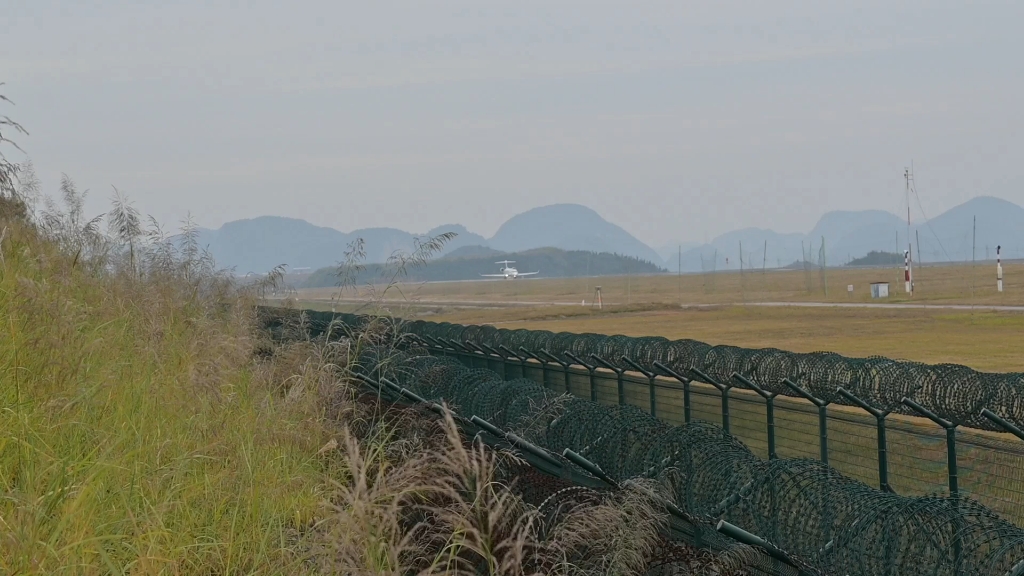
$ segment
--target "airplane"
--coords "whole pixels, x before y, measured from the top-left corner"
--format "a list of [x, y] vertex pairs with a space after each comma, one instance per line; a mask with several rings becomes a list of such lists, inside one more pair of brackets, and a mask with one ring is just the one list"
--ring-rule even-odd
[[502, 277], [506, 279], [514, 279], [521, 276], [526, 276], [538, 274], [539, 271], [524, 273], [519, 272], [516, 268], [508, 266], [510, 263], [514, 263], [516, 261], [500, 261], [495, 263], [504, 265], [499, 274], [481, 274], [482, 277]]

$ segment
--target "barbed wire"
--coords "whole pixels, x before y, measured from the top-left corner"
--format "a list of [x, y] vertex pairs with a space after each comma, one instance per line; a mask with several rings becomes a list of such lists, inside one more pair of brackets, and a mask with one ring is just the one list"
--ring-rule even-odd
[[416, 320], [402, 323], [402, 329], [408, 333], [462, 343], [468, 341], [498, 349], [503, 346], [515, 352], [521, 348], [534, 353], [544, 350], [559, 356], [568, 351], [582, 359], [594, 354], [623, 369], [632, 369], [620, 359], [625, 356], [652, 372], [658, 372], [653, 363], [657, 362], [678, 373], [693, 377], [695, 368], [720, 382], [732, 382], [734, 372], [742, 375], [768, 392], [790, 396], [797, 396], [783, 381], [788, 379], [825, 402], [843, 405], [854, 405], [837, 391], [843, 388], [879, 410], [915, 414], [901, 401], [908, 397], [951, 423], [984, 430], [1002, 430], [980, 414], [984, 407], [1014, 423], [1024, 423], [1024, 373], [985, 373], [957, 364], [927, 364], [878, 356], [854, 358], [830, 352], [795, 353], [772, 348], [751, 349], [725, 345], [713, 345], [690, 339], [673, 340], [657, 337], [630, 337], [618, 335], [555, 333], [541, 330], [503, 329]]
[[[633, 405], [608, 406], [556, 392], [528, 379], [506, 380], [490, 370], [470, 368], [451, 357], [434, 357], [415, 343], [421, 338], [475, 343], [497, 349], [570, 352], [581, 358], [596, 354], [626, 370], [623, 355], [646, 367], [658, 362], [678, 372], [697, 368], [711, 377], [726, 379], [738, 371], [770, 391], [787, 394], [782, 377], [796, 381], [820, 398], [841, 403], [843, 399], [833, 391], [841, 386], [885, 409], [900, 410], [902, 397], [911, 397], [946, 419], [985, 429], [988, 421], [974, 417], [983, 405], [1013, 418], [1021, 413], [1020, 374], [984, 374], [959, 365], [928, 365], [879, 357], [854, 359], [827, 352], [799, 354], [777, 350], [714, 346], [699, 341], [563, 333], [415, 321], [387, 321], [387, 330], [376, 329], [377, 340], [390, 343], [387, 355], [374, 347], [365, 349], [359, 363], [365, 367], [386, 365], [388, 376], [430, 401], [445, 401], [465, 415], [476, 415], [558, 454], [568, 448], [585, 456], [616, 480], [647, 479], [662, 483], [679, 509], [704, 518], [723, 518], [822, 568], [844, 574], [1017, 574], [1024, 566], [1024, 531], [968, 497], [936, 495], [909, 497], [875, 489], [844, 476], [821, 461], [805, 459], [761, 459], [718, 426], [697, 421], [681, 426], [668, 425]], [[373, 324], [375, 319], [358, 315], [302, 312], [298, 322], [308, 336], [353, 335]], [[291, 325], [276, 312], [267, 315], [266, 326], [279, 333]], [[404, 351], [394, 356], [394, 345], [405, 339]]]
[[[713, 424], [698, 422], [673, 427], [631, 405], [609, 406], [559, 394], [528, 379], [505, 380], [490, 370], [469, 368], [452, 358], [430, 356], [425, 349], [414, 349], [392, 358], [387, 376], [429, 401], [446, 402], [461, 414], [478, 416], [505, 430], [527, 433], [533, 442], [557, 454], [568, 448], [589, 459], [615, 480], [650, 479], [662, 484], [680, 509], [701, 518], [723, 518], [828, 571], [843, 574], [887, 575], [913, 573], [943, 575], [1008, 574], [1024, 557], [1024, 531], [968, 498], [939, 496], [909, 497], [881, 491], [846, 477], [819, 461], [803, 459], [761, 460], [737, 439]], [[359, 363], [367, 366], [378, 359], [367, 355]]]
[[[393, 336], [408, 334], [461, 343], [468, 341], [498, 350], [502, 347], [515, 351], [522, 349], [535, 353], [544, 350], [560, 357], [567, 351], [584, 360], [593, 354], [624, 370], [633, 369], [621, 359], [627, 357], [649, 371], [657, 373], [655, 361], [676, 372], [699, 381], [695, 369], [721, 382], [744, 387], [731, 379], [734, 373], [740, 374], [766, 391], [785, 396], [799, 396], [782, 381], [788, 379], [824, 402], [841, 405], [855, 405], [837, 391], [842, 388], [878, 410], [901, 414], [918, 415], [901, 401], [908, 398], [953, 424], [983, 430], [1006, 431], [980, 414], [983, 407], [1018, 426], [1024, 427], [1024, 372], [987, 373], [956, 364], [928, 364], [879, 356], [853, 358], [830, 352], [795, 353], [773, 348], [751, 349], [726, 345], [714, 345], [691, 339], [670, 340], [660, 337], [641, 337], [519, 329], [502, 329], [485, 325], [466, 325], [418, 320], [404, 321], [389, 319], [386, 324]], [[319, 335], [327, 331], [362, 330], [371, 317], [351, 314], [302, 311], [309, 330]]]

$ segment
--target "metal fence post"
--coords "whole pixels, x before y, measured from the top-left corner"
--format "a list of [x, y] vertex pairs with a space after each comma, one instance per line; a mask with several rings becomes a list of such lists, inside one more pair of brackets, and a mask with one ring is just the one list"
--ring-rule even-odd
[[482, 355], [486, 369], [493, 370], [492, 366], [494, 361], [491, 356], [491, 352], [483, 347], [483, 345], [473, 342], [469, 340], [466, 340], [466, 344], [471, 346], [474, 348]]
[[514, 357], [519, 361], [520, 369], [520, 377], [525, 378], [525, 368], [526, 358], [515, 352], [511, 350], [502, 344], [503, 345], [499, 345], [499, 349], [505, 351], [510, 357]]
[[1024, 431], [1012, 423], [991, 411], [986, 408], [981, 410], [981, 415], [1001, 427], [1006, 431], [1014, 435], [1024, 441]]
[[545, 349], [542, 348], [539, 352], [547, 357], [552, 361], [562, 366], [564, 378], [564, 391], [567, 393], [571, 393], [570, 382], [569, 363], [553, 355]]
[[534, 353], [525, 349], [521, 346], [517, 349], [523, 353], [525, 357], [535, 360], [539, 363], [542, 371], [542, 378], [541, 383], [543, 387], [547, 388], [547, 375], [548, 369], [547, 362], [539, 357]]
[[579, 358], [571, 352], [565, 350], [564, 354], [577, 364], [588, 370], [589, 378], [590, 400], [596, 402], [597, 399], [596, 394], [595, 375], [596, 366], [590, 364]]
[[498, 358], [499, 358], [502, 364], [502, 377], [504, 380], [508, 380], [507, 367], [508, 367], [507, 358], [497, 350], [490, 346], [486, 344], [479, 344], [479, 346]]
[[[475, 349], [468, 340], [464, 342], [456, 342], [456, 344], [465, 350], [468, 356], [469, 367], [474, 368], [479, 368], [482, 354]], [[482, 358], [484, 363], [484, 368], [488, 367], [486, 358]]]
[[473, 366], [472, 362], [467, 362], [465, 357], [467, 353], [467, 351], [464, 346], [454, 340], [450, 339], [444, 339], [449, 345], [463, 364], [467, 364], [471, 367]]
[[444, 345], [439, 340], [434, 338], [430, 336], [423, 336], [422, 338], [429, 343], [438, 350], [443, 357], [447, 355]]
[[460, 349], [456, 347], [452, 340], [438, 337], [438, 341], [442, 343], [448, 352], [452, 353], [449, 355], [461, 361], [462, 359]]
[[839, 386], [838, 393], [848, 400], [869, 413], [876, 418], [877, 434], [878, 467], [879, 475], [879, 486], [882, 491], [894, 492], [888, 481], [886, 425], [885, 419], [890, 412], [880, 410], [868, 404], [850, 392]]
[[682, 384], [683, 388], [684, 423], [689, 423], [691, 419], [690, 379], [679, 374], [673, 370], [667, 367], [658, 361], [654, 361], [653, 365], [655, 368], [674, 378]]
[[[956, 448], [956, 429], [958, 425], [939, 416], [910, 398], [904, 397], [901, 402], [916, 412], [924, 416], [946, 430], [948, 483], [950, 498], [959, 499], [957, 453]], [[954, 554], [958, 564], [961, 560], [962, 549], [960, 540], [958, 538], [954, 543]], [[955, 518], [954, 523], [958, 532], [962, 524], [963, 518]]]
[[656, 374], [644, 368], [624, 355], [620, 359], [629, 365], [635, 370], [648, 378], [649, 394], [649, 400], [650, 412], [652, 416], [657, 416], [656, 383]]
[[591, 359], [592, 358], [600, 364], [616, 373], [617, 377], [618, 399], [618, 405], [626, 405], [625, 399], [624, 382], [623, 378], [624, 370], [608, 362], [595, 354], [590, 354]]
[[959, 497], [958, 482], [958, 472], [956, 446], [956, 436], [955, 434], [958, 424], [951, 422], [940, 417], [930, 410], [924, 407], [912, 399], [904, 397], [901, 401], [903, 404], [945, 429], [946, 433], [947, 449], [947, 459], [948, 481], [950, 496], [955, 497]]
[[819, 426], [820, 458], [823, 463], [828, 464], [828, 445], [827, 422], [827, 407], [829, 402], [824, 401], [817, 398], [787, 378], [783, 378], [783, 383], [797, 394], [809, 401], [818, 408]]
[[774, 413], [774, 400], [778, 393], [767, 392], [752, 381], [738, 373], [733, 373], [732, 378], [754, 391], [766, 401], [766, 414], [767, 430], [768, 452], [769, 460], [773, 460], [778, 458], [776, 448]]
[[718, 389], [722, 396], [722, 427], [726, 432], [730, 432], [729, 394], [732, 386], [728, 384], [724, 384], [719, 382], [699, 369], [694, 367], [689, 370], [699, 377], [702, 381], [712, 385]]
[[484, 368], [490, 370], [491, 365], [489, 355], [484, 349], [474, 342], [469, 340], [465, 340], [465, 345], [467, 349], [471, 348], [476, 349], [472, 351], [475, 356], [478, 351], [482, 357], [484, 364]]

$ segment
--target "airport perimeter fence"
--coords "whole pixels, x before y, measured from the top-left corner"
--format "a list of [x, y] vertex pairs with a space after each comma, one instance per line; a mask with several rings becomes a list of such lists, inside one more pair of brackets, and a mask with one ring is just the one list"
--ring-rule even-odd
[[[559, 521], [600, 503], [615, 501], [607, 498], [635, 486], [647, 494], [646, 503], [667, 513], [656, 541], [644, 555], [645, 576], [717, 575], [722, 576], [827, 576], [824, 571], [737, 526], [706, 515], [688, 514], [673, 504], [671, 494], [648, 482], [645, 486], [615, 481], [580, 453], [553, 451], [534, 443], [538, 438], [535, 427], [552, 421], [555, 411], [564, 411], [563, 396], [524, 379], [511, 384], [517, 396], [548, 399], [552, 402], [503, 409], [501, 400], [487, 395], [503, 393], [493, 385], [501, 376], [492, 372], [467, 368], [452, 358], [431, 358], [426, 350], [410, 347], [405, 351], [370, 346], [362, 349], [358, 361], [350, 365], [357, 380], [379, 400], [420, 409], [424, 417], [451, 415], [465, 439], [479, 440], [493, 448], [513, 451], [520, 457], [516, 460], [503, 460], [495, 479], [509, 488], [535, 510], [535, 533], [542, 541], [557, 530]], [[593, 549], [585, 547], [564, 560], [579, 568], [580, 563], [594, 564]], [[527, 555], [523, 560], [526, 573], [546, 573], [545, 567]], [[620, 500], [617, 506], [630, 506], [629, 502]], [[480, 567], [479, 574], [490, 574], [489, 570]], [[365, 393], [357, 399], [367, 401]]]
[[[857, 359], [830, 353], [796, 354], [773, 349], [753, 350], [729, 346], [714, 346], [696, 341], [498, 329], [493, 327], [395, 320], [394, 329], [430, 345], [434, 352], [454, 356], [469, 365], [491, 369], [509, 379], [529, 378], [549, 388], [606, 404], [636, 406], [671, 425], [703, 420], [721, 426], [763, 458], [815, 458], [834, 467], [848, 477], [902, 495], [948, 494], [969, 496], [1017, 524], [1024, 524], [1024, 433], [1017, 425], [1024, 421], [1024, 382], [1021, 374], [985, 374], [959, 365], [929, 365], [877, 357]], [[309, 331], [324, 331], [333, 321], [354, 329], [367, 321], [362, 315], [304, 312]]]
[[1024, 565], [1024, 531], [965, 496], [910, 497], [879, 490], [845, 476], [819, 460], [800, 458], [760, 458], [719, 426], [698, 421], [674, 426], [631, 404], [609, 405], [570, 395], [528, 378], [507, 379], [501, 372], [467, 366], [458, 358], [431, 355], [429, 347], [409, 346], [403, 351], [365, 349], [359, 364], [392, 389], [427, 403], [444, 402], [497, 436], [511, 438], [516, 445], [541, 448], [564, 466], [576, 465], [598, 477], [607, 477], [610, 485], [641, 478], [658, 481], [673, 506], [711, 526], [721, 520], [753, 536], [805, 574], [880, 575], [1018, 575]]
[[637, 406], [673, 425], [698, 420], [717, 423], [765, 458], [804, 457], [821, 459], [850, 477], [906, 496], [939, 493], [970, 496], [1015, 522], [1024, 523], [1024, 434], [1014, 422], [1020, 422], [1024, 388], [1020, 374], [982, 374], [962, 366], [932, 366], [882, 358], [852, 359], [830, 353], [796, 354], [775, 350], [753, 350], [688, 341], [519, 330], [498, 330], [491, 327], [445, 325], [415, 321], [405, 324], [406, 331], [471, 364], [499, 368], [510, 377], [528, 377], [550, 387], [605, 403]]

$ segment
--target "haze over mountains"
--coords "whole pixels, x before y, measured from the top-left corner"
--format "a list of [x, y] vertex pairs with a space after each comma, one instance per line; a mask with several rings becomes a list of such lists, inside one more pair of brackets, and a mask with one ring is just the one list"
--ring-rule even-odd
[[[682, 271], [698, 271], [704, 269], [738, 269], [741, 242], [743, 253], [743, 266], [756, 268], [785, 266], [801, 259], [801, 254], [813, 262], [818, 262], [823, 241], [826, 265], [839, 265], [873, 251], [902, 253], [908, 246], [906, 219], [885, 211], [868, 210], [864, 211], [835, 211], [824, 214], [808, 234], [784, 234], [764, 229], [744, 229], [723, 234], [708, 244], [685, 250], [682, 255]], [[917, 262], [964, 262], [973, 259], [994, 259], [996, 246], [1001, 245], [1004, 258], [1024, 258], [1024, 208], [996, 197], [977, 197], [926, 221], [914, 222], [909, 234]], [[674, 271], [677, 267], [669, 258], [665, 266]], [[977, 222], [976, 237], [974, 228], [975, 218]]]
[[367, 263], [382, 263], [396, 250], [412, 250], [414, 239], [434, 236], [446, 232], [456, 232], [457, 236], [438, 256], [442, 256], [463, 247], [482, 246], [505, 253], [545, 247], [553, 247], [568, 251], [606, 252], [635, 257], [662, 266], [663, 259], [652, 249], [618, 226], [604, 219], [589, 207], [570, 204], [557, 204], [533, 209], [513, 217], [503, 224], [491, 239], [486, 239], [457, 224], [445, 225], [417, 234], [391, 228], [368, 228], [345, 233], [330, 228], [318, 227], [299, 219], [271, 216], [229, 222], [216, 230], [200, 230], [200, 242], [208, 247], [220, 265], [235, 268], [236, 273], [263, 272], [285, 262], [291, 269], [307, 267], [315, 269], [335, 264], [342, 259], [346, 246], [356, 238], [364, 238]]
[[[749, 228], [728, 232], [703, 245], [683, 245], [680, 259], [679, 245], [664, 245], [655, 250], [589, 208], [574, 204], [556, 204], [532, 209], [508, 219], [489, 240], [459, 224], [444, 225], [419, 234], [391, 228], [367, 228], [346, 233], [330, 228], [315, 226], [303, 220], [272, 216], [229, 222], [216, 230], [200, 230], [200, 243], [207, 245], [220, 265], [235, 268], [236, 274], [261, 273], [283, 263], [293, 269], [330, 267], [342, 259], [347, 244], [357, 238], [364, 238], [368, 262], [383, 262], [396, 250], [411, 250], [415, 239], [452, 231], [459, 234], [438, 257], [461, 248], [464, 253], [477, 246], [504, 253], [547, 247], [613, 253], [635, 257], [675, 271], [680, 260], [684, 271], [738, 269], [741, 244], [743, 267], [783, 267], [801, 259], [803, 253], [817, 262], [823, 238], [827, 263], [831, 267], [874, 251], [902, 252], [908, 243], [905, 217], [878, 210], [828, 212], [808, 234], [776, 232], [766, 228]], [[1002, 245], [1003, 258], [1024, 258], [1024, 208], [997, 197], [976, 197], [910, 229], [915, 251], [921, 246], [917, 261], [932, 262], [995, 258], [995, 246]]]

